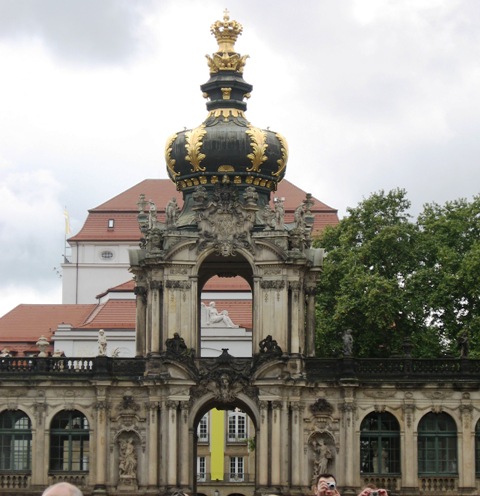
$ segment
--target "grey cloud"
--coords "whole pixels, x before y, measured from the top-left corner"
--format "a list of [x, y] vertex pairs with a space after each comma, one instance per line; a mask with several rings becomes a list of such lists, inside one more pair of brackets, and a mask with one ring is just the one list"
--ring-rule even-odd
[[52, 0], [1, 0], [0, 5], [0, 39], [24, 37], [40, 39], [55, 56], [76, 63], [101, 64], [120, 63], [132, 57], [141, 47], [139, 36], [139, 24], [151, 5], [151, 0], [130, 1], [126, 0], [84, 0], [80, 1]]

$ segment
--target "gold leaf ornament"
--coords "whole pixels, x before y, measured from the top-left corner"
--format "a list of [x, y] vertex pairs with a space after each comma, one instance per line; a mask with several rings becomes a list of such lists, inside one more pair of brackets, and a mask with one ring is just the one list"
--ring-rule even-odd
[[176, 132], [175, 134], [171, 135], [167, 140], [165, 148], [165, 158], [168, 170], [169, 170], [172, 177], [176, 177], [177, 176], [181, 174], [173, 169], [176, 163], [176, 160], [171, 157], [172, 147], [173, 144], [177, 137], [177, 136]]
[[200, 164], [203, 159], [205, 159], [206, 155], [200, 152], [201, 147], [203, 138], [207, 132], [203, 123], [202, 125], [192, 130], [185, 133], [186, 144], [185, 145], [187, 152], [185, 159], [192, 164], [192, 168], [191, 172], [205, 171], [205, 167], [201, 167]]
[[246, 156], [252, 161], [252, 167], [245, 169], [249, 172], [259, 172], [261, 166], [268, 158], [265, 153], [268, 146], [266, 142], [267, 137], [266, 132], [262, 130], [251, 125], [249, 125], [246, 132], [249, 136], [251, 141], [252, 153], [250, 153]]
[[282, 174], [286, 167], [288, 159], [288, 144], [286, 140], [281, 134], [277, 133], [276, 132], [276, 136], [279, 141], [280, 141], [281, 147], [282, 158], [277, 160], [278, 166], [279, 164], [279, 170], [278, 168], [277, 172], [272, 173], [273, 176], [279, 176]]

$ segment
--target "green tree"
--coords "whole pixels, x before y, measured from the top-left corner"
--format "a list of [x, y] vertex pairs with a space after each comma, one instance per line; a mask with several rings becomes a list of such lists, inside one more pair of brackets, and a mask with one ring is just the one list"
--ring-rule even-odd
[[341, 335], [346, 328], [352, 329], [354, 338], [354, 356], [390, 356], [401, 351], [404, 337], [410, 336], [414, 327], [423, 324], [416, 321], [415, 296], [409, 292], [409, 281], [417, 263], [416, 249], [419, 232], [417, 226], [411, 222], [408, 210], [410, 206], [404, 190], [398, 189], [386, 193], [382, 191], [371, 195], [356, 207], [348, 209], [348, 215], [335, 227], [326, 229], [318, 243], [327, 253], [319, 285], [319, 294], [317, 302], [318, 331], [317, 336], [317, 355], [329, 356], [341, 353]]
[[451, 353], [457, 353], [457, 342], [464, 333], [469, 340], [471, 356], [480, 356], [480, 196], [476, 196], [471, 203], [464, 199], [448, 202], [443, 207], [435, 203], [427, 205], [417, 221], [421, 232], [421, 250], [423, 255], [422, 266], [415, 276], [416, 291], [424, 293], [425, 310], [430, 326], [436, 330], [445, 350]]

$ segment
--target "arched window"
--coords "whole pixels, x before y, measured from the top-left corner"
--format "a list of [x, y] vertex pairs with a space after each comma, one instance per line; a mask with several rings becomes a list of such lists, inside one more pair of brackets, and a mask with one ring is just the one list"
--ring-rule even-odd
[[376, 474], [380, 475], [400, 473], [400, 437], [399, 424], [397, 420], [392, 414], [384, 412], [380, 413], [374, 412], [365, 417], [361, 424], [360, 448], [361, 464], [361, 472], [365, 474]]
[[439, 413], [437, 414], [432, 412], [425, 415], [421, 420], [418, 427], [418, 469], [419, 475], [444, 474], [457, 474], [458, 467], [457, 458], [457, 434], [456, 425], [451, 416], [445, 413]]
[[83, 472], [88, 471], [89, 455], [89, 427], [87, 418], [80, 412], [75, 410], [73, 411], [60, 411], [52, 420], [50, 432], [50, 470], [54, 471]]
[[0, 414], [0, 470], [9, 471], [31, 471], [31, 449], [32, 441], [31, 422], [29, 417], [22, 411], [5, 411]]

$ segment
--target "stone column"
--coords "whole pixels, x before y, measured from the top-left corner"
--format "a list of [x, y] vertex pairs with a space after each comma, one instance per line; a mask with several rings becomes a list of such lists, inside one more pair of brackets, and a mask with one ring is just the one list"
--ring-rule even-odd
[[316, 286], [315, 282], [307, 284], [305, 289], [306, 303], [306, 324], [305, 355], [311, 357], [315, 357], [315, 333], [316, 321], [315, 306]]
[[268, 442], [268, 401], [259, 401], [260, 415], [260, 425], [257, 431], [256, 436], [258, 440], [258, 445], [256, 451], [257, 479], [259, 487], [266, 487], [268, 484], [268, 475], [270, 465], [268, 462], [270, 456]]
[[48, 430], [45, 425], [45, 417], [47, 406], [45, 403], [35, 403], [36, 423], [32, 438], [32, 478], [31, 482], [33, 486], [39, 485], [45, 487], [48, 483], [49, 457], [44, 454], [49, 452]]
[[96, 441], [95, 445], [96, 465], [96, 473], [94, 489], [95, 494], [106, 494], [107, 455], [107, 418], [108, 404], [105, 397], [105, 388], [100, 388], [97, 394], [97, 401], [95, 405], [96, 413]]
[[189, 487], [189, 477], [191, 470], [192, 457], [190, 456], [191, 452], [189, 444], [189, 431], [188, 426], [189, 406], [187, 401], [180, 401], [180, 417], [178, 420], [179, 426], [179, 444], [181, 448], [178, 453], [179, 477], [179, 484], [181, 488], [185, 489]]
[[160, 494], [163, 494], [167, 492], [167, 469], [169, 457], [168, 436], [169, 424], [170, 420], [169, 410], [167, 406], [168, 401], [160, 404], [159, 417], [159, 431], [158, 436], [159, 448], [159, 464], [157, 468], [158, 474]]
[[303, 339], [304, 335], [303, 314], [300, 302], [300, 282], [296, 281], [289, 281], [290, 298], [289, 305], [290, 310], [289, 314], [290, 320], [289, 324], [291, 331], [289, 347], [289, 352], [294, 354], [305, 353]]
[[160, 465], [158, 457], [159, 449], [158, 450], [159, 418], [158, 414], [160, 406], [159, 405], [159, 401], [152, 397], [146, 406], [148, 414], [148, 429], [147, 444], [148, 454], [147, 458], [148, 462], [147, 473], [148, 481], [148, 485], [151, 490], [157, 489], [158, 484], [158, 472]]
[[178, 421], [177, 409], [178, 405], [178, 401], [166, 401], [167, 412], [166, 410], [168, 430], [166, 434], [167, 438], [167, 452], [164, 461], [167, 465], [167, 479], [166, 481], [167, 487], [177, 487], [177, 454], [178, 450], [177, 443]]
[[264, 338], [260, 336], [260, 329], [262, 329], [263, 311], [262, 313], [264, 293], [265, 290], [261, 288], [260, 282], [262, 281], [261, 277], [255, 276], [253, 278], [252, 304], [253, 316], [252, 350], [252, 354], [259, 353], [259, 343], [262, 338]]
[[402, 490], [406, 490], [409, 488], [416, 491], [418, 490], [418, 459], [417, 438], [414, 431], [414, 422], [415, 406], [412, 400], [413, 396], [409, 391], [403, 407], [404, 420], [403, 425], [403, 438], [401, 438], [401, 456], [402, 478]]
[[150, 353], [153, 355], [158, 355], [160, 351], [161, 320], [162, 316], [160, 311], [163, 292], [163, 285], [162, 281], [150, 281], [150, 291], [152, 295], [151, 300], [151, 307], [150, 311], [151, 315], [151, 334]]
[[281, 441], [282, 437], [281, 424], [281, 419], [282, 405], [281, 401], [272, 401], [272, 426], [271, 430], [272, 434], [271, 439], [271, 486], [281, 486]]
[[288, 468], [291, 455], [289, 452], [290, 442], [290, 436], [284, 434], [286, 433], [290, 433], [288, 401], [284, 400], [282, 405], [281, 412], [281, 421], [280, 425], [281, 433], [283, 433], [281, 437], [281, 455], [280, 459], [281, 467], [280, 482], [283, 487], [287, 488], [289, 484], [289, 472]]
[[345, 401], [342, 406], [343, 416], [343, 430], [344, 434], [342, 450], [342, 458], [343, 466], [340, 466], [343, 476], [338, 483], [343, 484], [345, 493], [351, 493], [356, 487], [356, 478], [354, 458], [353, 454], [357, 453], [355, 442], [355, 418], [356, 406], [353, 400], [353, 391], [349, 390], [345, 390]]
[[292, 417], [291, 420], [291, 430], [292, 440], [291, 455], [292, 459], [291, 463], [292, 477], [292, 486], [295, 488], [303, 487], [306, 483], [306, 473], [305, 468], [308, 464], [304, 460], [304, 452], [302, 428], [302, 414], [304, 406], [300, 402], [295, 402], [291, 404]]
[[147, 289], [143, 286], [137, 286], [133, 289], [136, 296], [136, 357], [141, 357], [146, 355], [146, 317]]
[[[458, 450], [459, 490], [462, 490], [466, 492], [474, 491], [476, 486], [475, 475], [475, 431], [472, 427], [472, 419], [473, 405], [461, 403], [460, 408], [462, 423], [462, 430], [459, 434]], [[468, 396], [469, 398], [469, 393], [464, 393], [463, 397]]]

